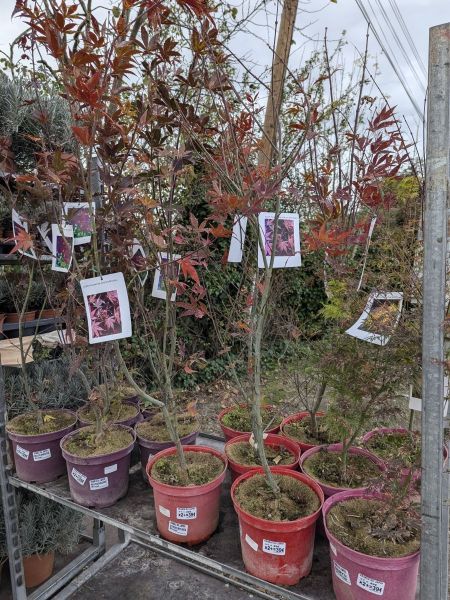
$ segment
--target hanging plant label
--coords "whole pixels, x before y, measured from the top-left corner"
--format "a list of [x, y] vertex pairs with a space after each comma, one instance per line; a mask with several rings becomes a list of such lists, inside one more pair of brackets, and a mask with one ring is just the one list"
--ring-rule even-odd
[[286, 543], [284, 542], [272, 541], [264, 539], [263, 542], [263, 552], [275, 555], [285, 555], [286, 551]]
[[334, 563], [334, 569], [336, 577], [345, 583], [349, 585], [351, 585], [351, 581], [350, 576], [348, 570], [341, 566], [335, 561], [333, 561]]
[[71, 475], [80, 485], [84, 485], [86, 481], [87, 477], [74, 468], [72, 468]]
[[91, 491], [95, 491], [101, 489], [106, 488], [109, 486], [109, 482], [108, 477], [104, 477], [102, 478], [95, 479], [89, 481], [89, 486]]
[[364, 575], [359, 573], [357, 580], [357, 586], [375, 595], [381, 596], [384, 594], [385, 582], [378, 581], [370, 578]]
[[36, 462], [46, 460], [50, 458], [51, 458], [51, 450], [49, 449], [46, 449], [42, 450], [33, 452], [33, 460]]
[[27, 450], [18, 445], [16, 447], [16, 454], [25, 460], [28, 460], [30, 452]]
[[188, 525], [176, 523], [176, 522], [169, 521], [169, 528], [168, 526], [169, 531], [177, 535], [183, 536], [187, 536], [188, 532]]
[[117, 462], [116, 464], [110, 465], [104, 468], [104, 474], [106, 475], [117, 471], [118, 465], [117, 467]]
[[179, 508], [177, 507], [176, 515], [177, 519], [185, 520], [189, 520], [196, 519], [197, 517], [197, 507], [187, 508]]
[[169, 509], [166, 508], [161, 505], [159, 505], [159, 512], [165, 516], [169, 518], [170, 518], [171, 514]]
[[258, 545], [247, 533], [245, 536], [245, 540], [250, 547], [255, 551], [257, 552], [258, 550]]

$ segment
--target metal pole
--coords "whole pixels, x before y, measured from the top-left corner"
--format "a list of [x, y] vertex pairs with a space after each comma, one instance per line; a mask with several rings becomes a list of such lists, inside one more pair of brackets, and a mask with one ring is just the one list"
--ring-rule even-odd
[[448, 543], [448, 531], [443, 535], [444, 510], [448, 510], [448, 506], [443, 506], [443, 434], [444, 422], [443, 411], [444, 389], [444, 344], [443, 325], [445, 313], [447, 221], [450, 132], [449, 112], [450, 72], [450, 23], [430, 28], [429, 63], [429, 92], [427, 126], [426, 192], [424, 218], [423, 330], [422, 364], [423, 369], [422, 452], [422, 529], [420, 583], [420, 600], [447, 600], [447, 589], [443, 590], [443, 582], [447, 580], [448, 564], [442, 560]]

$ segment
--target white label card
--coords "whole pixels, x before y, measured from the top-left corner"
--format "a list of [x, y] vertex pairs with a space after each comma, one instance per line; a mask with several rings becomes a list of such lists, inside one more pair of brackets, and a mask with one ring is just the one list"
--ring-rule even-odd
[[258, 545], [247, 533], [245, 536], [245, 540], [250, 547], [255, 551], [258, 551]]
[[357, 580], [357, 586], [367, 591], [368, 592], [378, 596], [382, 596], [384, 592], [385, 582], [378, 581], [370, 578], [364, 575], [359, 573]]
[[263, 552], [270, 554], [277, 555], [285, 555], [286, 551], [286, 542], [280, 542], [274, 541], [263, 539]]
[[176, 515], [177, 519], [186, 520], [192, 520], [197, 518], [197, 507], [187, 508], [178, 508], [177, 506]]
[[171, 521], [169, 521], [169, 528], [168, 526], [169, 531], [177, 535], [183, 536], [187, 536], [188, 532], [188, 525], [178, 523]]
[[334, 545], [330, 542], [330, 548], [334, 555], [337, 556], [337, 551]]
[[51, 458], [51, 450], [49, 449], [46, 449], [42, 450], [33, 452], [33, 459], [35, 462], [45, 460]]
[[72, 468], [71, 475], [80, 485], [84, 485], [86, 481], [87, 477], [88, 476], [86, 476], [74, 468]]
[[94, 479], [89, 481], [89, 484], [90, 490], [94, 491], [97, 490], [101, 489], [106, 488], [109, 486], [109, 482], [108, 477], [104, 477], [102, 478]]
[[341, 566], [335, 561], [333, 561], [334, 563], [334, 569], [336, 577], [345, 583], [349, 585], [351, 585], [351, 581], [350, 576], [348, 570]]
[[161, 505], [159, 505], [159, 512], [165, 516], [169, 518], [170, 518], [171, 514], [169, 509], [166, 508]]
[[16, 447], [16, 454], [25, 460], [28, 460], [30, 452], [27, 450], [18, 445]]
[[117, 467], [117, 463], [112, 465], [111, 465], [104, 468], [104, 475], [109, 474], [117, 471], [118, 465]]

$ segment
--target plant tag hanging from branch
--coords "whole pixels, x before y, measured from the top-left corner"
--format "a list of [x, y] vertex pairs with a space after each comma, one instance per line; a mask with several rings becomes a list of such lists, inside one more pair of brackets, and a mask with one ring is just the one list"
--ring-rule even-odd
[[94, 224], [91, 220], [91, 213], [93, 220], [95, 213], [95, 204], [87, 202], [65, 202], [63, 205], [63, 225], [72, 225], [74, 234], [74, 245], [80, 245], [90, 243], [92, 234], [94, 229]]
[[[159, 263], [155, 271], [152, 292], [152, 296], [162, 299], [166, 299], [167, 297], [166, 281], [178, 281], [180, 266], [178, 262], [182, 256], [175, 254], [169, 255], [167, 252], [162, 252], [157, 254]], [[175, 302], [177, 291], [175, 286], [171, 285], [172, 289], [170, 301]]]
[[29, 227], [27, 221], [22, 217], [19, 214], [14, 208], [12, 211], [12, 225], [13, 239], [15, 246], [11, 252], [12, 253], [16, 251], [24, 256], [37, 260], [36, 254], [33, 248], [33, 243], [29, 231]]
[[248, 217], [237, 215], [234, 218], [232, 233], [228, 255], [228, 262], [233, 263], [239, 263], [242, 261]]
[[40, 234], [45, 245], [50, 252], [53, 253], [52, 230], [50, 223], [46, 221], [37, 227], [39, 234]]
[[383, 346], [387, 344], [400, 319], [403, 302], [403, 292], [372, 292], [360, 317], [345, 333], [362, 340], [378, 345]]
[[72, 225], [59, 226], [58, 224], [52, 224], [51, 228], [52, 232], [52, 244], [53, 248], [52, 257], [52, 270], [60, 272], [68, 272], [72, 263], [74, 247], [74, 234]]
[[131, 319], [128, 295], [123, 273], [115, 273], [79, 281], [84, 300], [87, 318], [90, 344], [100, 343], [130, 337], [132, 333]]
[[[260, 236], [263, 244], [265, 257], [260, 243], [258, 243], [258, 268], [265, 268], [266, 263], [270, 264], [273, 251], [275, 255], [273, 263], [273, 268], [278, 268], [301, 267], [300, 232], [300, 221], [298, 213], [281, 213], [278, 218], [277, 225], [277, 233], [275, 237], [275, 231], [276, 213], [270, 212], [263, 212], [258, 215]], [[275, 249], [274, 246], [274, 237], [275, 239]]]
[[133, 239], [133, 244], [130, 248], [130, 258], [133, 268], [138, 275], [139, 280], [142, 287], [144, 286], [146, 281], [148, 277], [148, 271], [146, 268], [146, 255], [142, 245], [137, 238]]
[[[409, 409], [420, 412], [422, 411], [422, 399], [417, 397], [413, 396], [413, 386], [411, 383], [409, 391]], [[449, 389], [449, 378], [446, 376], [444, 376], [444, 386], [443, 409], [443, 416], [447, 418], [449, 403], [448, 395]]]
[[368, 256], [371, 240], [376, 223], [377, 218], [375, 215], [372, 219], [369, 227], [366, 244], [362, 269], [357, 289], [358, 292], [361, 287], [363, 280]]

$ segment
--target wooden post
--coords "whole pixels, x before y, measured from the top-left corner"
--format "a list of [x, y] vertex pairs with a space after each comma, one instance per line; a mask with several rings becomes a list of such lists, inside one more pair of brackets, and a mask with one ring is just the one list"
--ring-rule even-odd
[[298, 6], [298, 0], [284, 0], [280, 26], [278, 34], [275, 52], [272, 65], [272, 73], [269, 94], [266, 109], [263, 130], [263, 136], [261, 148], [258, 161], [261, 166], [270, 167], [275, 153], [277, 140], [279, 115], [281, 107], [285, 79], [292, 41]]

